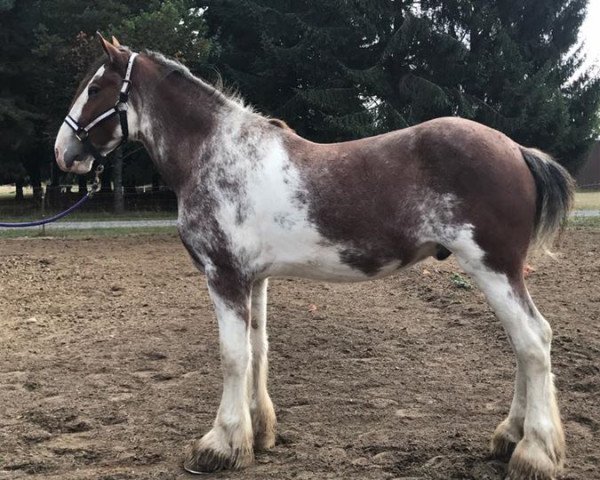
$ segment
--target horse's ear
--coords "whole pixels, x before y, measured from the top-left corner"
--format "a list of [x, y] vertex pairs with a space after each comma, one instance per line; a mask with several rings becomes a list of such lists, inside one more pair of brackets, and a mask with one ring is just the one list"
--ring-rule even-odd
[[119, 52], [118, 48], [109, 42], [102, 36], [100, 32], [97, 32], [97, 35], [103, 48], [109, 59], [111, 63], [115, 63], [119, 58]]
[[112, 42], [113, 46], [117, 47], [117, 48], [121, 46], [120, 42], [119, 42], [115, 36], [112, 36]]

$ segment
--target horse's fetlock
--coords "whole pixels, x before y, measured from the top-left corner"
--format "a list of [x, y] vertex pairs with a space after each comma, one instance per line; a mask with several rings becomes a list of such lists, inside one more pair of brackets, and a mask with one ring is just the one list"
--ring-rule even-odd
[[491, 456], [498, 458], [508, 460], [511, 456], [517, 444], [523, 436], [523, 419], [508, 418], [499, 424], [494, 433], [491, 440], [490, 446]]

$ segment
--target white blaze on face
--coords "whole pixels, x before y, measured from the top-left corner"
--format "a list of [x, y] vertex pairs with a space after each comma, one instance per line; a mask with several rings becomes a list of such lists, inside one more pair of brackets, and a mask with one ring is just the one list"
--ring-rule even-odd
[[[91, 170], [93, 159], [90, 155], [84, 153], [82, 144], [77, 138], [74, 132], [64, 121], [59, 130], [55, 143], [55, 154], [57, 163], [62, 170], [78, 174], [83, 174], [87, 173]], [[74, 103], [69, 113], [72, 118], [79, 122], [83, 109], [88, 100], [88, 89], [90, 84], [96, 79], [101, 78], [105, 71], [105, 67], [101, 66], [83, 89], [81, 93]], [[67, 166], [66, 159], [76, 155], [80, 155], [80, 159]]]

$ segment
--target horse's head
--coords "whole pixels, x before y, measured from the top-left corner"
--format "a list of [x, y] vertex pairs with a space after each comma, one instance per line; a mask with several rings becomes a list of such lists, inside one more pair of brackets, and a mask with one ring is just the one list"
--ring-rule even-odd
[[126, 112], [128, 90], [130, 85], [129, 78], [133, 64], [134, 54], [121, 47], [113, 36], [113, 43], [108, 42], [98, 33], [101, 44], [106, 54], [99, 66], [94, 67], [90, 74], [82, 81], [73, 101], [70, 111], [60, 129], [55, 144], [56, 162], [62, 170], [79, 174], [85, 174], [91, 170], [94, 159], [106, 155], [118, 147], [128, 136], [127, 114], [119, 112]]

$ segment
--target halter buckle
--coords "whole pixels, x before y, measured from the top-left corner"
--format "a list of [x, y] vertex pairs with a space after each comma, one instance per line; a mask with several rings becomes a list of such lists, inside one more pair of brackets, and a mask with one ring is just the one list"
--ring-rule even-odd
[[124, 78], [123, 81], [120, 91], [119, 96], [119, 101], [120, 103], [124, 103], [128, 102], [128, 98], [129, 92], [131, 85], [131, 80]]
[[79, 141], [84, 142], [87, 138], [89, 134], [89, 133], [86, 129], [82, 128], [80, 128], [75, 134]]
[[116, 105], [116, 109], [121, 112], [126, 112], [128, 109], [128, 103], [127, 103], [123, 101], [119, 101]]

